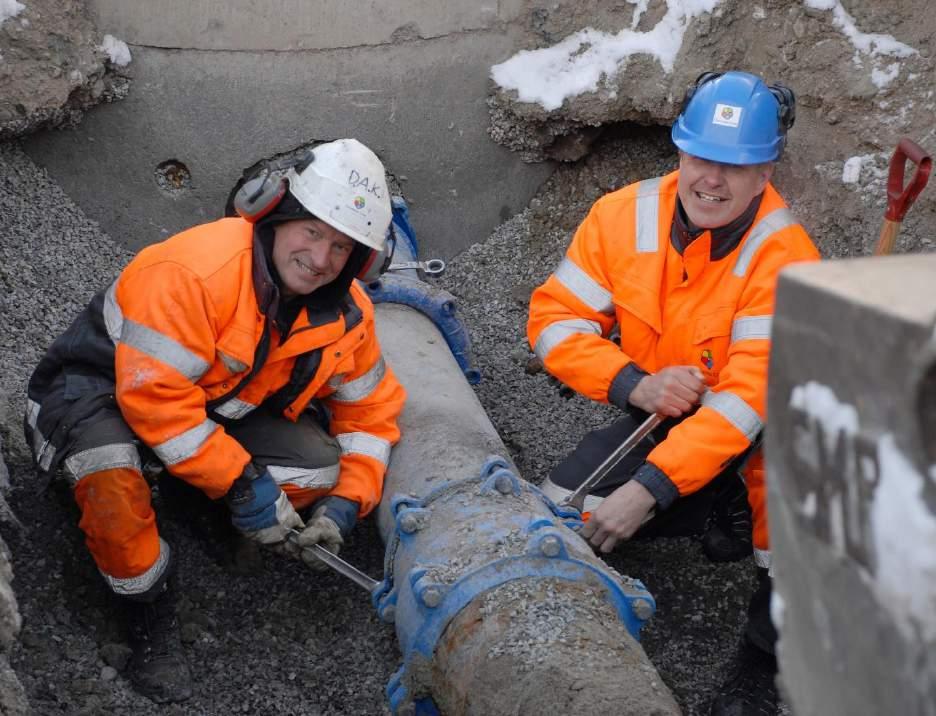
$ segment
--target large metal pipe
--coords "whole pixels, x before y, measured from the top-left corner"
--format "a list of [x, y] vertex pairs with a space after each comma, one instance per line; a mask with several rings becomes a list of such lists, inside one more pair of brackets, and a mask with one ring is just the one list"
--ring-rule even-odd
[[598, 558], [572, 528], [578, 523], [578, 513], [560, 511], [532, 485], [518, 477], [501, 441], [439, 330], [427, 316], [406, 305], [383, 303], [377, 306], [377, 328], [386, 359], [408, 391], [408, 402], [401, 419], [403, 438], [393, 451], [377, 522], [387, 546], [384, 583], [373, 595], [380, 617], [395, 623], [404, 663], [386, 688], [393, 712], [494, 715], [558, 713], [677, 714], [681, 711], [637, 641], [641, 625], [654, 611], [654, 600], [639, 581], [620, 576]]

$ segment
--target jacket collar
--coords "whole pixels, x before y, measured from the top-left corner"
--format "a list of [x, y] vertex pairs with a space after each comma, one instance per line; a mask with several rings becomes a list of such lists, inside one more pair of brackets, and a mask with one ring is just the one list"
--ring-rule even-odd
[[[711, 240], [710, 259], [714, 261], [725, 257], [735, 249], [752, 225], [763, 198], [763, 192], [754, 198], [742, 214], [729, 224], [711, 230]], [[686, 214], [681, 201], [677, 195], [676, 204], [671, 230], [671, 244], [678, 253], [682, 254], [691, 242], [698, 238], [705, 230], [693, 225]]]

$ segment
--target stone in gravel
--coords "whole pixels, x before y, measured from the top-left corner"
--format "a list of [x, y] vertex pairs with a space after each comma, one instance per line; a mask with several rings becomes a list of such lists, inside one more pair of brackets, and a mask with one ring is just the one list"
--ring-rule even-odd
[[103, 687], [100, 681], [96, 679], [80, 678], [82, 679], [74, 679], [71, 683], [73, 693], [84, 694], [99, 694], [103, 692]]
[[100, 650], [101, 659], [108, 665], [119, 671], [123, 671], [127, 665], [132, 654], [132, 650], [127, 646], [123, 644], [113, 643], [109, 643], [102, 646]]
[[108, 682], [113, 681], [117, 677], [118, 671], [114, 668], [110, 666], [104, 666], [101, 670], [100, 677], [102, 681]]
[[193, 622], [188, 622], [183, 624], [180, 630], [181, 639], [184, 643], [189, 644], [195, 643], [200, 637], [203, 631], [201, 626]]
[[535, 375], [544, 371], [544, 367], [542, 360], [535, 356], [533, 356], [526, 361], [525, 368], [525, 373], [528, 375]]

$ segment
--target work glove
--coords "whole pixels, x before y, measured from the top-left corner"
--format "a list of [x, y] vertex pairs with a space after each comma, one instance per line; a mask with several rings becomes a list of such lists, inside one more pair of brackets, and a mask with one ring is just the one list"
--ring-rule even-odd
[[308, 566], [314, 570], [321, 571], [327, 569], [327, 565], [316, 557], [312, 551], [304, 548], [317, 544], [337, 555], [356, 523], [359, 506], [357, 502], [336, 496], [329, 496], [320, 500], [315, 506], [311, 516], [295, 542], [297, 556]]
[[268, 471], [259, 472], [252, 464], [248, 464], [241, 476], [236, 479], [223, 499], [231, 513], [233, 526], [248, 538], [263, 545], [277, 545], [283, 543], [293, 529], [302, 529], [303, 521], [294, 509], [285, 494], [275, 482]]

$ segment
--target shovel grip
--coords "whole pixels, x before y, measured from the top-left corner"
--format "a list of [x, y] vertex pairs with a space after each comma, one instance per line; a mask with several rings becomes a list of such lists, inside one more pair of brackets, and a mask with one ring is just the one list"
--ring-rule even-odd
[[[892, 222], [901, 222], [908, 210], [927, 183], [932, 166], [932, 160], [925, 150], [909, 138], [904, 137], [900, 140], [890, 162], [887, 186], [887, 193], [888, 201], [885, 219]], [[905, 165], [908, 159], [916, 165], [916, 171], [908, 184], [904, 186]]]

